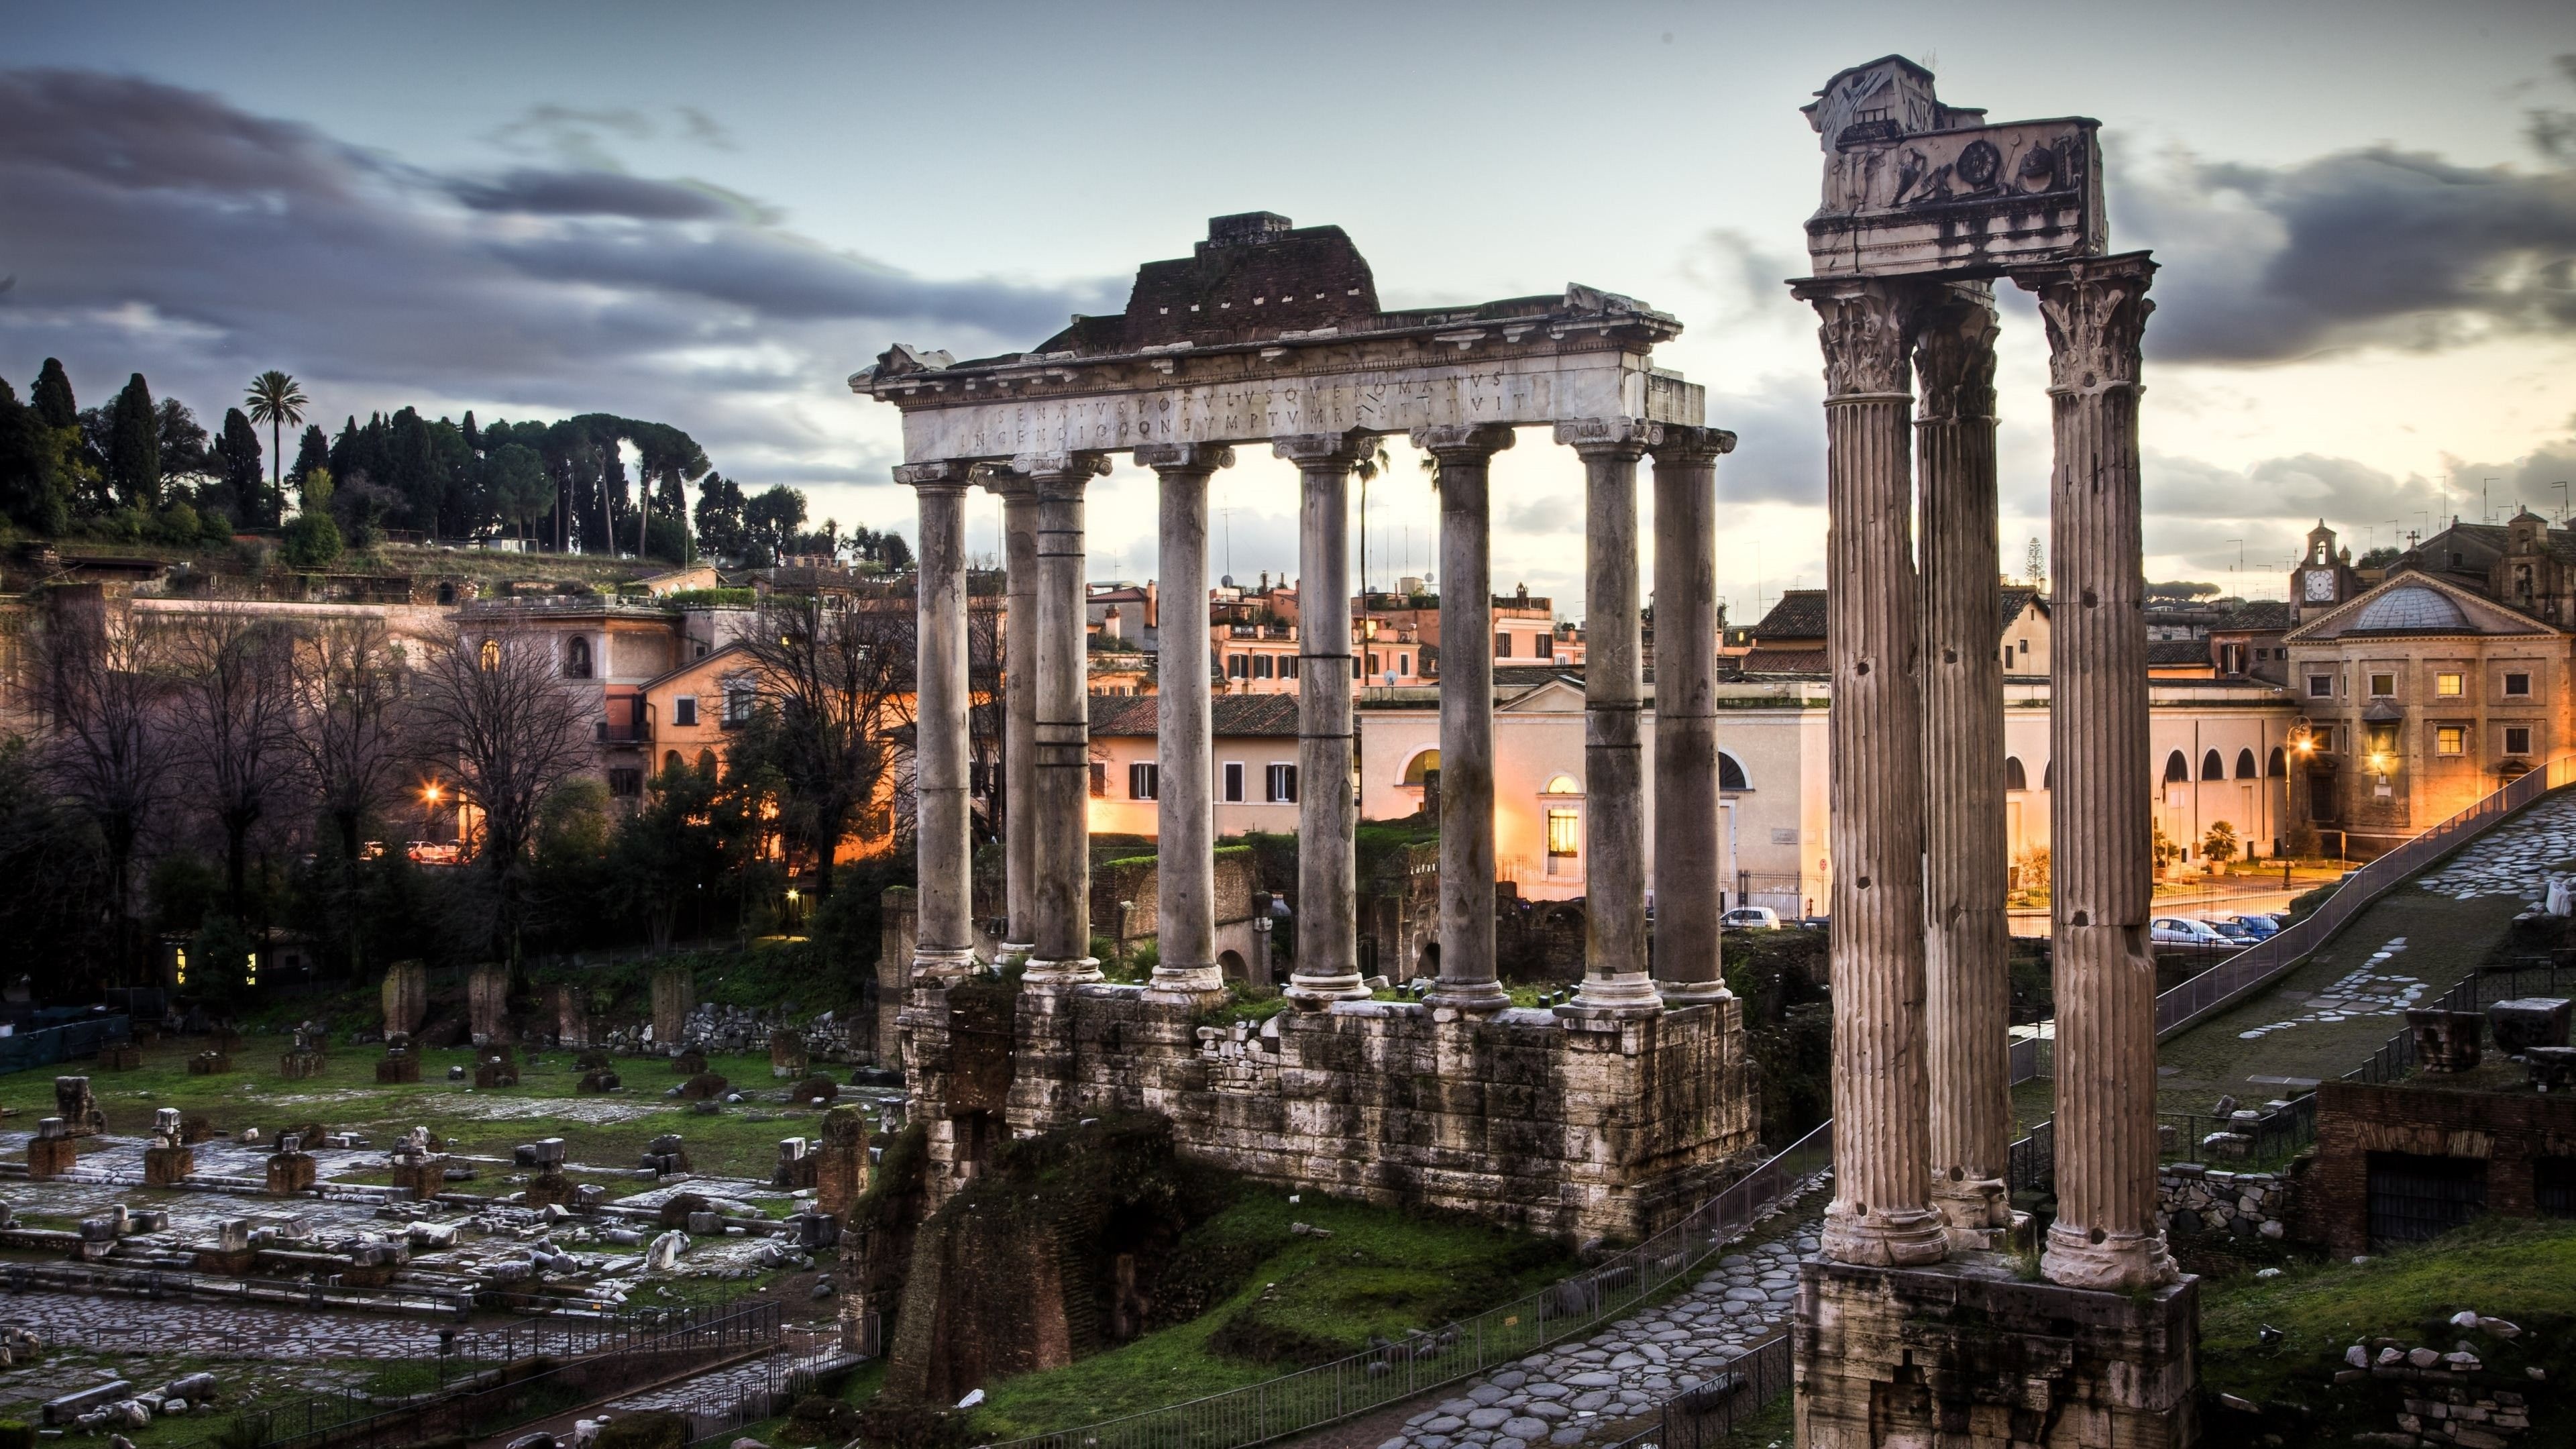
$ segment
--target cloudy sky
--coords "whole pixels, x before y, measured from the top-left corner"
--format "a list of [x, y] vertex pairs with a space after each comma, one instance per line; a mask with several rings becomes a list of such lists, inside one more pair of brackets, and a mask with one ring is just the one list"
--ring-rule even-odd
[[[1192, 4], [0, 6], [0, 375], [23, 389], [45, 355], [63, 357], [84, 402], [102, 401], [135, 369], [212, 420], [260, 368], [295, 372], [327, 421], [396, 405], [515, 418], [604, 410], [683, 426], [730, 477], [806, 488], [817, 516], [910, 530], [891, 410], [849, 394], [843, 379], [894, 340], [970, 355], [1028, 347], [1078, 311], [1115, 311], [1137, 262], [1186, 254], [1210, 215], [1263, 208], [1349, 230], [1392, 307], [1468, 302], [1586, 283], [1646, 298], [1689, 328], [1658, 360], [1710, 386], [1710, 417], [1743, 438], [1725, 467], [1721, 589], [1740, 620], [1784, 587], [1822, 581], [1821, 390], [1811, 316], [1787, 300], [1822, 159], [1797, 108], [1832, 71], [1893, 50], [1934, 67], [1945, 99], [2006, 118], [2083, 113], [2105, 123], [2114, 245], [2159, 255], [2145, 428], [2149, 571], [2276, 598], [2300, 535], [2322, 514], [2361, 549], [2453, 514], [2561, 509], [2576, 472], [2576, 8], [2560, 4], [2042, 4], [1781, 6], [1192, 0]], [[1579, 468], [1534, 435], [1498, 461], [1497, 582], [1524, 581], [1580, 614]], [[2045, 531], [2044, 343], [2030, 307], [2008, 296], [2002, 377], [2006, 564]], [[1219, 486], [1221, 564], [1244, 576], [1294, 567], [1292, 471], [1249, 451]], [[1094, 491], [1095, 576], [1152, 574], [1150, 477], [1124, 468]], [[1426, 568], [1434, 508], [1403, 459], [1370, 500], [1371, 576]]]

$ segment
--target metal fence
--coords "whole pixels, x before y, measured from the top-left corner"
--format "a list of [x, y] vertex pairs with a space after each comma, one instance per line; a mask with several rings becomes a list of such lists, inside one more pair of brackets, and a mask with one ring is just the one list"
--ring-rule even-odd
[[[2576, 963], [2525, 961], [2486, 967], [2454, 984], [2443, 996], [2419, 1009], [2477, 1012], [2494, 1003], [2532, 994], [2553, 994], [2576, 984]], [[2343, 1081], [2371, 1084], [2397, 1079], [2412, 1070], [2416, 1059], [2412, 1029], [2396, 1032], [2361, 1065], [2343, 1075]]]
[[1793, 1386], [1792, 1339], [1785, 1333], [1735, 1351], [1722, 1370], [1685, 1386], [1660, 1406], [1653, 1425], [1615, 1444], [1611, 1449], [1719, 1449], [1736, 1428], [1757, 1415]]
[[66, 1060], [94, 1056], [109, 1042], [129, 1040], [131, 1036], [130, 1018], [123, 1014], [112, 1014], [0, 1036], [0, 1075], [54, 1065]]
[[1755, 1168], [1672, 1226], [1572, 1277], [1508, 1304], [1359, 1354], [1220, 1394], [1096, 1423], [1005, 1441], [996, 1449], [1236, 1449], [1304, 1431], [1409, 1398], [1519, 1358], [1615, 1319], [1689, 1275], [1769, 1208], [1794, 1197], [1832, 1164], [1830, 1122]]
[[2159, 995], [2157, 1002], [2157, 1034], [2159, 1041], [2227, 1006], [2299, 963], [2391, 888], [2549, 792], [2576, 781], [2576, 754], [2567, 754], [2519, 776], [2467, 808], [2349, 874], [2315, 911], [2266, 940]]

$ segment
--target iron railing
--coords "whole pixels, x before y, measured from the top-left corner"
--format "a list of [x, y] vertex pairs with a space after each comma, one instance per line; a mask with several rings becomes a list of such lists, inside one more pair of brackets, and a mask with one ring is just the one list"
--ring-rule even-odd
[[2576, 752], [2523, 774], [2444, 821], [2349, 874], [2317, 910], [2273, 935], [2165, 992], [2157, 997], [2157, 1038], [2161, 1040], [2229, 1005], [2301, 962], [2385, 892], [2549, 792], [2576, 781]]
[[1722, 1369], [1683, 1387], [1659, 1407], [1652, 1425], [1613, 1445], [1610, 1449], [1721, 1449], [1735, 1429], [1758, 1414], [1793, 1386], [1792, 1340], [1785, 1332], [1733, 1352]]
[[[2476, 1012], [2493, 1003], [2532, 994], [2557, 993], [2563, 982], [2576, 984], [2576, 963], [2519, 962], [2487, 967], [2457, 983], [2440, 998], [2417, 1009]], [[2361, 1065], [2343, 1075], [2343, 1081], [2370, 1084], [2398, 1079], [2411, 1071], [2416, 1061], [2413, 1032], [2410, 1028], [2394, 1034]]]
[[1769, 1209], [1798, 1195], [1832, 1163], [1830, 1122], [1742, 1176], [1679, 1222], [1573, 1276], [1521, 1299], [1378, 1348], [1227, 1392], [1090, 1424], [1002, 1441], [995, 1449], [1236, 1449], [1299, 1433], [1419, 1395], [1433, 1388], [1491, 1369], [1612, 1321], [1687, 1276]]

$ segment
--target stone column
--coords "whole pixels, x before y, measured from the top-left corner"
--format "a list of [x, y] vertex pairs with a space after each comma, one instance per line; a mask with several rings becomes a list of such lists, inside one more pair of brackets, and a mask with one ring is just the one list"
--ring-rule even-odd
[[2049, 339], [2055, 462], [2052, 472], [2052, 925], [2057, 1016], [2055, 1063], [2058, 1215], [2050, 1230], [2041, 1269], [2058, 1284], [2123, 1291], [2170, 1282], [2178, 1275], [2155, 1221], [2158, 1151], [2155, 1109], [2155, 967], [2150, 942], [2152, 772], [2145, 649], [2138, 427], [2140, 347], [2154, 265], [2143, 252], [2015, 269], [2014, 282], [2036, 294]]
[[1003, 964], [1025, 963], [1034, 949], [1038, 797], [1035, 742], [1037, 687], [1037, 500], [1034, 486], [1022, 475], [995, 470], [987, 473], [988, 485], [1002, 497], [1006, 580], [1003, 625], [1003, 813], [1007, 921], [997, 956]]
[[1916, 587], [1911, 537], [1909, 325], [1916, 293], [1908, 282], [1840, 280], [1797, 283], [1796, 295], [1817, 307], [1828, 391], [1829, 596], [1831, 941], [1835, 1197], [1828, 1207], [1823, 1249], [1836, 1262], [1906, 1267], [1940, 1260], [1948, 1248], [1941, 1218], [1928, 1204], [1929, 1167], [1925, 1072], [1922, 769]]
[[1097, 959], [1090, 956], [1088, 836], [1089, 760], [1085, 553], [1085, 492], [1089, 479], [1108, 471], [1108, 459], [1095, 451], [1018, 457], [1012, 469], [1031, 477], [1038, 503], [1035, 694], [1033, 744], [1038, 810], [1029, 822], [1036, 827], [1033, 890], [1034, 949], [1023, 980], [1030, 985], [1063, 985], [1101, 979]]
[[1333, 1000], [1366, 998], [1356, 959], [1355, 805], [1352, 782], [1353, 750], [1348, 485], [1351, 468], [1374, 446], [1368, 433], [1297, 434], [1274, 440], [1275, 456], [1297, 463], [1301, 471], [1300, 581], [1298, 586], [1299, 676], [1299, 895], [1296, 912], [1296, 960], [1285, 995], [1301, 1009], [1318, 1009]]
[[1185, 443], [1140, 445], [1134, 457], [1158, 474], [1160, 502], [1158, 568], [1163, 605], [1159, 625], [1157, 732], [1157, 881], [1158, 959], [1148, 994], [1188, 999], [1225, 989], [1214, 946], [1213, 802], [1207, 553], [1208, 479], [1215, 469], [1233, 464], [1231, 448]]
[[1716, 727], [1715, 460], [1735, 446], [1735, 435], [1719, 428], [1666, 426], [1654, 451], [1656, 666], [1654, 976], [1666, 1005], [1683, 1006], [1730, 997], [1722, 977], [1719, 922], [1723, 893]]
[[1448, 425], [1414, 430], [1411, 441], [1438, 460], [1440, 505], [1441, 662], [1438, 827], [1439, 971], [1432, 1007], [1467, 1012], [1492, 1012], [1510, 1004], [1508, 993], [1499, 985], [1495, 940], [1494, 771], [1489, 479], [1490, 455], [1513, 444], [1513, 429], [1498, 425]]
[[1927, 1077], [1932, 1202], [1943, 1212], [1954, 1246], [1988, 1248], [2012, 1220], [2004, 1174], [2012, 1124], [2007, 1043], [2009, 993], [2002, 666], [2000, 658], [1994, 376], [1996, 322], [1990, 282], [1956, 283], [1927, 298], [1915, 334], [1914, 359], [1923, 402], [1916, 423], [1921, 483], [1924, 713]]
[[969, 823], [968, 656], [963, 502], [970, 466], [959, 461], [899, 465], [895, 480], [915, 488], [918, 515], [917, 632], [915, 778], [919, 923], [914, 966], [916, 979], [967, 975], [974, 970]]
[[1556, 441], [1574, 447], [1586, 467], [1586, 583], [1585, 978], [1562, 1015], [1614, 1017], [1652, 1013], [1662, 1005], [1649, 977], [1645, 904], [1644, 765], [1641, 746], [1642, 678], [1636, 463], [1661, 435], [1658, 426], [1632, 418], [1599, 418], [1557, 424]]

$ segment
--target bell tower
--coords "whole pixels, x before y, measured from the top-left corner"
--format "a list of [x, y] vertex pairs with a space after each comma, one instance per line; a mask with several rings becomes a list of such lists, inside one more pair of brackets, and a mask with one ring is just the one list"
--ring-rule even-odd
[[2291, 576], [2291, 600], [2297, 621], [2303, 622], [2340, 604], [2351, 595], [2346, 567], [2336, 548], [2336, 533], [2321, 520], [2307, 535], [2306, 549]]

